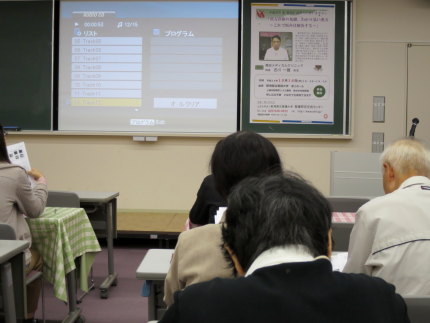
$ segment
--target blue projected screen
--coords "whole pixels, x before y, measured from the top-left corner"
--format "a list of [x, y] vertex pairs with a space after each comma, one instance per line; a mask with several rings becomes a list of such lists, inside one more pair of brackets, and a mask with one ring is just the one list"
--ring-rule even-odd
[[228, 133], [236, 130], [237, 118], [238, 87], [239, 5], [236, 1], [60, 1], [58, 108], [58, 130], [71, 131], [110, 131], [168, 133]]

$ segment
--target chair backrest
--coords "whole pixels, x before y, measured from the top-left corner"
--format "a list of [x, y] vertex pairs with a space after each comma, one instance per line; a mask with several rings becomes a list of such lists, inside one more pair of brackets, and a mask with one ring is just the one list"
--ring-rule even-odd
[[343, 197], [326, 197], [329, 202], [331, 206], [333, 212], [357, 212], [357, 211], [361, 206], [369, 201], [369, 199], [367, 198], [363, 198]]
[[48, 197], [46, 206], [53, 207], [72, 207], [79, 208], [80, 206], [80, 202], [79, 197], [76, 193], [72, 192], [62, 191], [48, 191]]
[[[326, 197], [330, 204], [333, 212], [351, 212], [355, 213], [363, 205], [370, 200], [367, 198], [339, 197]], [[334, 244], [332, 249], [335, 251], [348, 251], [349, 241], [351, 232], [354, 224], [352, 223], [332, 223], [332, 228], [333, 232], [332, 235]]]
[[408, 313], [411, 323], [428, 323], [430, 318], [430, 296], [419, 296], [411, 297], [405, 296], [404, 299], [406, 303], [408, 309]]
[[0, 239], [3, 240], [16, 240], [16, 234], [12, 226], [9, 225], [5, 223], [0, 223]]
[[348, 251], [350, 236], [354, 223], [332, 223], [332, 235], [333, 251]]

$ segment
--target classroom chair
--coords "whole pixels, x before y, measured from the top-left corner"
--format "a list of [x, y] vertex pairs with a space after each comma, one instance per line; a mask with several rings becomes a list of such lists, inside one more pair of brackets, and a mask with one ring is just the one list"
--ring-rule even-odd
[[52, 190], [48, 191], [48, 197], [47, 201], [46, 206], [51, 207], [68, 207], [79, 208], [80, 206], [80, 201], [79, 197], [76, 193], [72, 192], [62, 191], [50, 191]]
[[368, 198], [356, 197], [326, 197], [329, 202], [331, 206], [333, 212], [357, 212], [357, 211], [361, 206], [369, 201], [369, 199]]
[[[355, 198], [351, 197], [326, 197], [330, 204], [333, 212], [350, 212], [354, 213], [364, 204], [370, 200], [367, 198], [363, 198], [359, 197]], [[348, 251], [349, 242], [350, 234], [352, 230], [354, 223], [332, 223], [332, 228], [333, 232], [332, 235], [334, 243], [333, 251]]]
[[428, 323], [430, 316], [430, 296], [405, 296], [404, 299], [406, 303], [410, 320], [411, 323]]

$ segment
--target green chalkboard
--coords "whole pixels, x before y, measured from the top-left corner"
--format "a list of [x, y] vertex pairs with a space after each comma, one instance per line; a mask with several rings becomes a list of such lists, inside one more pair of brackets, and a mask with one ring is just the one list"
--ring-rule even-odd
[[18, 126], [25, 130], [51, 130], [52, 108], [52, 1], [0, 1], [0, 122], [5, 126]]
[[[351, 3], [347, 1], [278, 1], [265, 0], [261, 1], [244, 0], [242, 16], [243, 22], [242, 47], [242, 91], [241, 128], [261, 133], [276, 134], [333, 135], [350, 136], [350, 129], [349, 83], [350, 77], [350, 35]], [[315, 91], [316, 85], [313, 92], [309, 89], [309, 99], [299, 99], [304, 103], [291, 102], [295, 99], [286, 98], [281, 100], [271, 99], [266, 92], [260, 92], [261, 87], [268, 91], [272, 91], [284, 94], [288, 90], [277, 90], [277, 87], [288, 87], [286, 79], [298, 78], [301, 82], [307, 78], [314, 82], [320, 72], [315, 64], [315, 71], [307, 71], [303, 72], [297, 69], [298, 73], [294, 74], [294, 66], [302, 64], [310, 57], [302, 58], [307, 49], [304, 40], [308, 38], [311, 42], [315, 41], [315, 35], [322, 35], [328, 39], [334, 39], [334, 49], [329, 53], [330, 59], [334, 66], [333, 76], [329, 85], [334, 91], [331, 108], [333, 112], [330, 122], [309, 121], [304, 122], [298, 118], [289, 120], [275, 120], [270, 119], [280, 111], [285, 111], [285, 117], [289, 111], [280, 109], [292, 109], [301, 105], [311, 107], [317, 105], [318, 99]], [[314, 8], [310, 9], [309, 5], [323, 8], [326, 4], [335, 15], [334, 28], [324, 33], [317, 29], [309, 36], [305, 36], [297, 30], [302, 25], [306, 31], [307, 26], [318, 23], [320, 19], [326, 19], [316, 13], [313, 19], [299, 17], [299, 10], [319, 10]], [[264, 55], [266, 48], [271, 46], [271, 37], [281, 35], [283, 45], [290, 55], [284, 62], [278, 61], [267, 61]], [[251, 113], [261, 107], [260, 114], [262, 121], [252, 117]], [[271, 82], [280, 82], [267, 85], [266, 71], [271, 71], [272, 77]], [[271, 67], [277, 65], [283, 70], [277, 74]], [[320, 49], [310, 43], [310, 54], [312, 58], [312, 51]], [[276, 10], [285, 10], [286, 15], [278, 14]], [[296, 90], [290, 86], [289, 92]], [[254, 53], [256, 58], [251, 58]], [[278, 77], [275, 81], [273, 76]]]

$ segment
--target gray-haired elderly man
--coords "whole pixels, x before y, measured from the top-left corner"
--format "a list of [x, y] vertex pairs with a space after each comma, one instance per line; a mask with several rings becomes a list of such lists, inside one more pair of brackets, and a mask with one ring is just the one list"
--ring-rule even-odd
[[351, 234], [347, 262], [343, 272], [356, 273], [363, 273], [374, 276], [380, 277], [395, 285], [397, 292], [403, 295], [430, 295], [430, 161], [430, 152], [418, 141], [411, 139], [403, 139], [395, 142], [386, 149], [381, 156], [381, 161], [383, 168], [383, 184], [386, 195], [373, 199], [361, 207], [358, 211], [355, 224]]

